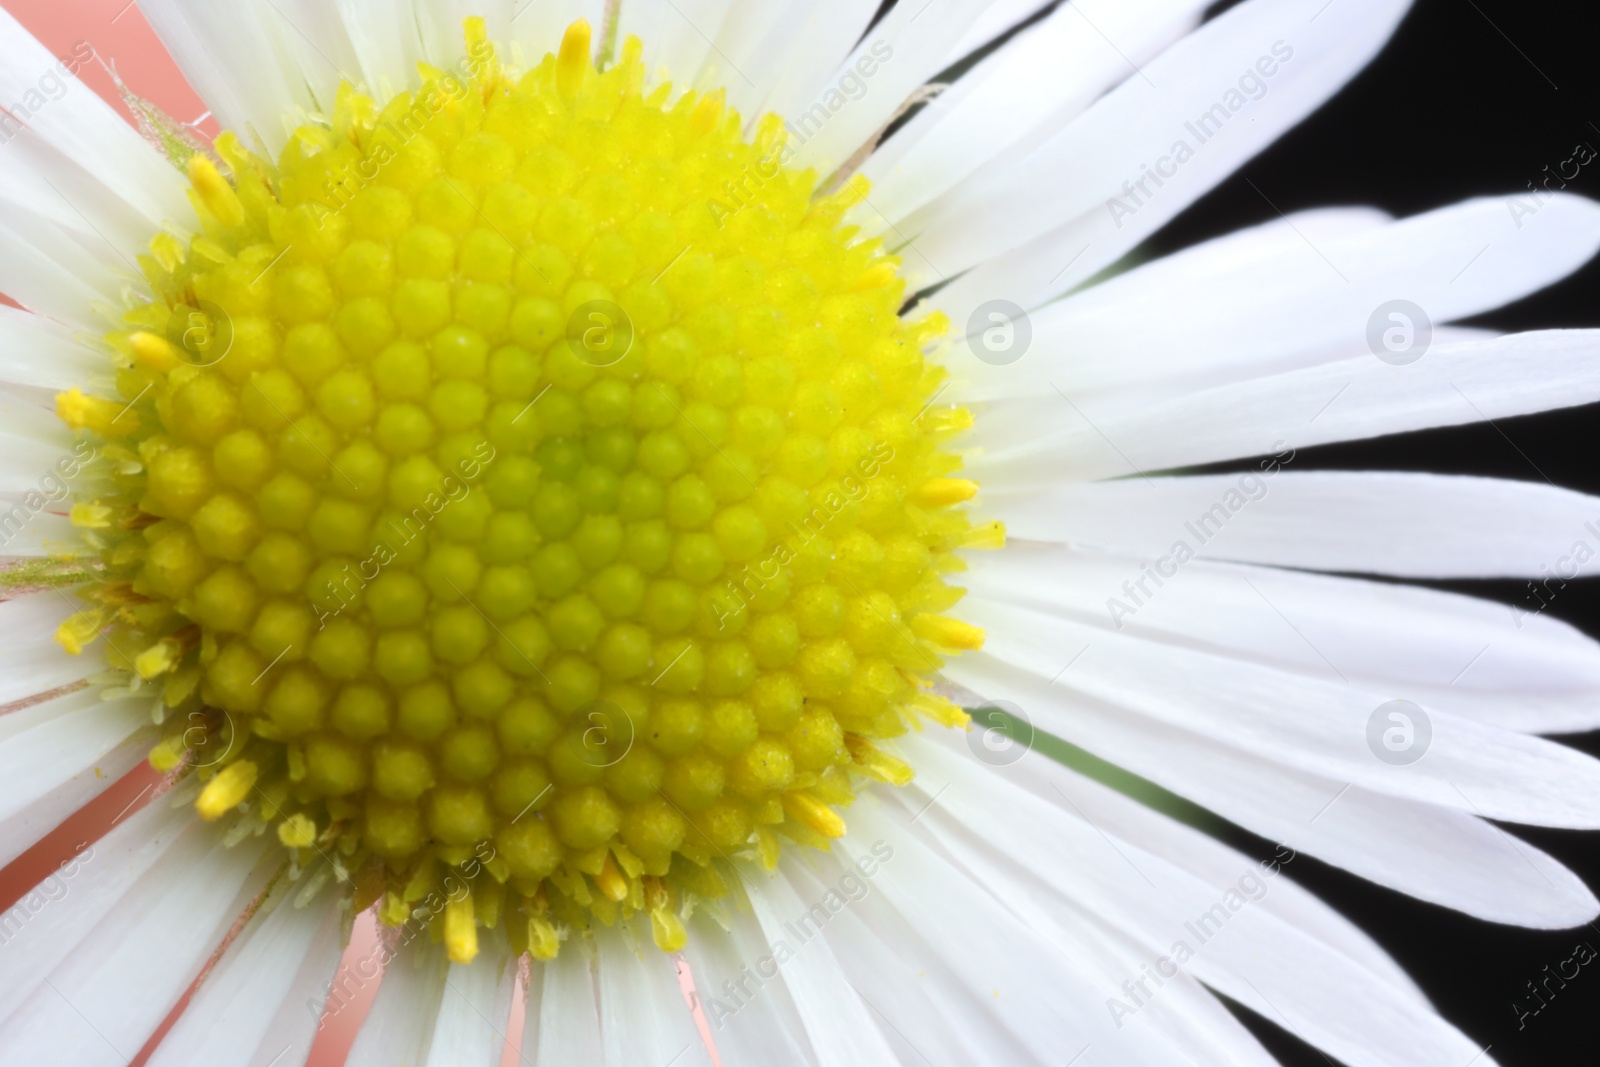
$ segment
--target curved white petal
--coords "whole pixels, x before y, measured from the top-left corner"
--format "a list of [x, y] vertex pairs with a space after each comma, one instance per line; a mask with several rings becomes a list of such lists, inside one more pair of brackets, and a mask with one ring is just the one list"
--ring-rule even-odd
[[434, 1026], [424, 1067], [500, 1067], [510, 1017], [511, 1000], [516, 977], [516, 965], [507, 948], [498, 943], [499, 938], [486, 935], [483, 939], [491, 944], [469, 965], [450, 965], [438, 1018]]
[[601, 1063], [602, 1044], [599, 1032], [599, 1013], [591, 962], [576, 945], [568, 945], [554, 960], [533, 968], [528, 1007], [528, 1019], [522, 1043], [525, 1056], [530, 1047], [534, 1049], [533, 1063]]
[[316, 1010], [294, 1000], [302, 973], [309, 972], [321, 983], [332, 977], [339, 959], [339, 910], [334, 895], [326, 892], [311, 907], [297, 908], [281, 898], [268, 914], [255, 916], [221, 957], [148, 1061], [151, 1067], [248, 1067], [276, 1055], [280, 1064], [305, 1062], [320, 1023], [320, 998]]
[[[995, 257], [1093, 209], [1111, 213], [1109, 200], [1128, 196], [1124, 184], [1145, 180], [1148, 193], [1128, 212], [1174, 210], [1186, 205], [1315, 109], [1373, 57], [1410, 5], [1404, 0], [1366, 0], [1329, 6], [1318, 0], [1254, 0], [1232, 8], [1174, 45], [1018, 165], [1001, 173], [981, 172], [900, 227], [913, 235], [917, 252], [948, 275]], [[1149, 184], [1142, 167], [1175, 158], [1177, 142], [1187, 142], [1191, 158], [1173, 165], [1159, 188]]]
[[1112, 554], [1017, 541], [1004, 551], [975, 557], [961, 581], [979, 595], [1021, 604], [1107, 630], [1125, 632], [1158, 645], [1177, 644], [1322, 678], [1338, 673], [1367, 689], [1388, 692], [1487, 723], [1527, 733], [1570, 733], [1600, 727], [1600, 643], [1565, 623], [1540, 613], [1535, 598], [1512, 608], [1469, 597], [1417, 587], [1197, 559], [1179, 564], [1170, 543], [1158, 555]]
[[1001, 491], [984, 500], [1014, 536], [1156, 559], [1173, 555], [1180, 540], [1194, 556], [1307, 569], [1435, 578], [1464, 577], [1529, 577], [1541, 580], [1540, 598], [1519, 604], [1520, 613], [1537, 611], [1539, 601], [1559, 592], [1559, 582], [1543, 587], [1547, 575], [1570, 579], [1594, 571], [1587, 561], [1599, 553], [1600, 499], [1536, 482], [1399, 472], [1279, 471], [1155, 478], [1061, 486], [1027, 495]]
[[151, 230], [190, 215], [182, 177], [107, 104], [72, 73], [99, 60], [85, 42], [63, 59], [52, 55], [7, 12], [0, 10], [0, 96], [9, 111], [0, 127], [0, 141], [5, 149], [2, 170], [7, 176], [49, 158], [42, 148], [114, 199], [122, 209], [141, 218]]
[[867, 89], [853, 100], [835, 79], [825, 83], [820, 93], [788, 116], [795, 152], [793, 166], [815, 168], [821, 177], [832, 173], [889, 121], [909, 95], [940, 69], [949, 50], [975, 20], [984, 5], [981, 0], [928, 0], [922, 3], [897, 3], [869, 33], [840, 67], [839, 77], [862, 62], [871, 60], [876, 70], [865, 82]]
[[788, 120], [814, 102], [830, 79], [837, 79], [844, 62], [860, 39], [877, 10], [877, 5], [870, 0], [812, 0], [809, 16], [791, 37], [785, 54], [779, 58], [760, 110], [773, 112]]
[[696, 1030], [676, 975], [673, 958], [619, 930], [597, 932], [597, 968], [600, 1029], [604, 1064], [670, 1063], [677, 1067], [710, 1067], [711, 1061]]
[[[207, 0], [140, 0], [139, 7], [186, 77], [224, 128], [237, 132], [252, 147], [259, 147], [275, 158], [302, 113], [319, 110], [318, 105], [344, 76], [355, 82], [361, 78], [353, 52], [342, 52], [331, 39], [314, 40], [304, 36], [325, 27], [321, 22], [297, 24], [270, 0], [239, 0], [222, 7]], [[311, 60], [302, 68], [299, 56]]]
[[[54, 639], [55, 629], [81, 606], [70, 596], [49, 590], [0, 601], [0, 707], [41, 694], [82, 679], [97, 668], [95, 662], [86, 658], [69, 656]], [[0, 523], [5, 522], [5, 512], [0, 509]], [[0, 736], [5, 736], [5, 727], [0, 725]], [[43, 515], [35, 515], [31, 521], [38, 521]], [[6, 547], [3, 554], [14, 554]]]
[[855, 1064], [892, 1062], [896, 1056], [861, 997], [849, 984], [825, 941], [817, 938], [795, 945], [797, 920], [803, 923], [809, 909], [785, 878], [778, 876], [746, 883], [749, 900], [765, 936], [775, 947], [781, 944], [794, 955], [772, 965], [779, 970], [800, 1016], [816, 1063], [821, 1067], [848, 1067]]
[[1002, 152], [1009, 158], [1023, 154], [1068, 123], [1108, 88], [1138, 73], [1139, 67], [1195, 20], [1206, 5], [1200, 0], [1082, 0], [1062, 5], [1043, 21], [1019, 34], [966, 73], [880, 147], [861, 169], [873, 185], [869, 203], [858, 209], [864, 218], [877, 215], [892, 226], [981, 168], [1002, 166]]
[[0, 740], [6, 756], [7, 771], [0, 779], [0, 820], [8, 820], [82, 776], [93, 775], [97, 766], [149, 722], [149, 703], [145, 700], [104, 700], [94, 688], [78, 690], [0, 717]]
[[[930, 759], [950, 786], [929, 812], [932, 836], [958, 835], [967, 856], [993, 855], [986, 872], [996, 897], [1075, 906], [1067, 924], [1092, 916], [1139, 939], [1152, 961], [1176, 956], [1175, 942], [1184, 941], [1193, 955], [1181, 965], [1196, 977], [1349, 1063], [1456, 1067], [1479, 1050], [1408, 990], [1391, 986], [1382, 976], [1250, 902], [1271, 893], [1280, 874], [1243, 858], [1236, 875], [1220, 884], [1208, 883], [1127, 842], [1116, 842], [1080, 816], [1032, 797], [973, 762], [941, 752]], [[1001, 858], [1026, 853], [1032, 861], [1024, 868], [1002, 863]], [[1154, 991], [1155, 999], [1181, 992], [1164, 988]], [[1105, 991], [1133, 1000], [1126, 990]], [[1097, 788], [1081, 781], [1079, 789]]]
[[425, 1061], [445, 992], [445, 980], [450, 965], [443, 953], [434, 946], [424, 945], [399, 951], [389, 958], [370, 1011], [363, 1021], [347, 1060], [348, 1067], [393, 1067], [397, 1064], [420, 1067]]
[[1426, 718], [1432, 734], [1414, 734], [1423, 755], [1402, 765], [1382, 759], [1368, 732], [1393, 695], [1344, 682], [1305, 676], [1168, 644], [1155, 656], [1144, 641], [1026, 609], [969, 596], [963, 603], [963, 618], [989, 631], [991, 651], [971, 657], [978, 664], [993, 657], [1053, 682], [1074, 703], [1136, 715], [1150, 730], [1181, 729], [1306, 772], [1380, 792], [1502, 820], [1583, 829], [1600, 824], [1600, 761], [1558, 743], [1501, 729], [1426, 707], [1412, 716]]
[[995, 404], [981, 410], [967, 442], [975, 449], [968, 465], [979, 482], [1005, 489], [1125, 476], [1441, 426], [1458, 425], [1578, 405], [1600, 398], [1600, 331], [1555, 329], [1430, 348], [1417, 362], [1395, 366], [1368, 354], [1196, 391], [1154, 404], [1121, 392], [1075, 396], [1055, 390], [1030, 406]]
[[265, 883], [268, 871], [258, 864], [265, 843], [254, 839], [229, 850], [213, 833], [188, 833], [122, 897], [99, 924], [78, 944], [60, 953], [57, 964], [40, 968], [30, 995], [11, 1004], [12, 1011], [0, 1026], [0, 1066], [23, 1067], [44, 1063], [120, 1067], [136, 1054], [172, 1010], [243, 909]]
[[1533, 217], [1514, 216], [1501, 199], [1478, 199], [1387, 224], [1382, 215], [1364, 208], [1306, 212], [1223, 237], [1127, 272], [1032, 313], [1030, 347], [1016, 362], [996, 367], [974, 356], [988, 354], [968, 343], [954, 346], [951, 373], [971, 380], [970, 397], [1018, 396], [1055, 386], [1070, 395], [1093, 390], [1140, 390], [1143, 395], [1165, 396], [1299, 367], [1363, 351], [1374, 321], [1384, 330], [1393, 324], [1381, 311], [1400, 298], [1420, 307], [1434, 325], [1461, 319], [1494, 309], [1553, 283], [1588, 261], [1600, 245], [1600, 204], [1564, 194], [1553, 198]]

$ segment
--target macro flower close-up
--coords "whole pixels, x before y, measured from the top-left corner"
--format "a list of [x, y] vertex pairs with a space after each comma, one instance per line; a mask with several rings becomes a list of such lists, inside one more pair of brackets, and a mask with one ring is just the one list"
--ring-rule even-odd
[[[1460, 1067], [1500, 1062], [1476, 1021], [1442, 1009], [1362, 924], [1301, 884], [1312, 866], [1502, 931], [1584, 928], [1600, 911], [1582, 877], [1525, 835], [1600, 828], [1600, 761], [1553, 736], [1600, 728], [1600, 644], [1536, 599], [1510, 608], [1460, 583], [1508, 578], [1551, 597], [1596, 554], [1600, 501], [1541, 478], [1330, 466], [1315, 449], [1570, 409], [1600, 400], [1600, 330], [1492, 328], [1480, 318], [1564, 280], [1600, 251], [1600, 204], [1548, 183], [1396, 216], [1360, 205], [1277, 210], [1174, 248], [1156, 236], [1359, 76], [1408, 16], [1409, 0], [321, 0], [137, 0], [94, 17], [145, 34], [113, 53], [88, 30], [64, 53], [0, 10], [0, 871], [0, 1066], [435, 1067], [1278, 1064], [1277, 1030], [1331, 1064]], [[173, 90], [158, 102], [139, 80], [174, 64]], [[1558, 972], [1575, 984], [1594, 951], [1584, 939]]]

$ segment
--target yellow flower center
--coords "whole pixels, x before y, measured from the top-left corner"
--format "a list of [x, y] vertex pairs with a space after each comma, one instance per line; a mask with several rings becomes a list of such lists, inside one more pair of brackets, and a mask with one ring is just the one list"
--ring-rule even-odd
[[547, 959], [563, 932], [646, 913], [662, 948], [680, 947], [688, 898], [723, 893], [722, 861], [749, 854], [774, 864], [780, 836], [825, 848], [862, 778], [906, 783], [911, 769], [876, 746], [926, 716], [953, 726], [965, 716], [918, 685], [946, 650], [978, 647], [982, 633], [942, 614], [960, 595], [944, 583], [958, 548], [998, 544], [998, 526], [971, 526], [960, 505], [976, 491], [941, 445], [969, 423], [965, 411], [935, 404], [944, 372], [924, 359], [944, 320], [902, 321], [897, 262], [840, 222], [860, 186], [817, 198], [815, 174], [787, 168], [783, 124], [769, 115], [748, 141], [719, 94], [646, 92], [637, 40], [603, 73], [591, 61], [588, 25], [574, 24], [556, 54], [514, 79], [470, 19], [467, 58], [454, 72], [423, 67], [423, 87], [380, 106], [343, 85], [331, 118], [297, 129], [275, 163], [251, 154], [230, 134], [186, 163], [203, 237], [158, 236], [142, 263], [155, 296], [107, 338], [119, 357], [115, 397], [62, 394], [59, 416], [103, 442], [102, 479], [73, 512], [99, 556], [89, 603], [58, 635], [71, 652], [105, 633], [111, 663], [159, 690], [169, 730], [151, 762], [196, 777], [201, 815], [274, 830], [299, 869], [325, 861], [362, 907], [382, 898], [384, 920], [434, 922], [456, 960], [472, 958], [479, 927], [505, 924], [514, 947]]

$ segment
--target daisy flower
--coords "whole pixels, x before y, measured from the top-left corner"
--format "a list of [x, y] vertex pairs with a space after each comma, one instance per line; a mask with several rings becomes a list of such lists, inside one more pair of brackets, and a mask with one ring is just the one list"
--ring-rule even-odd
[[[1600, 648], [1559, 621], [1382, 578], [1541, 577], [1590, 544], [1594, 502], [1552, 487], [1479, 478], [1296, 469], [1305, 447], [1587, 403], [1600, 396], [1592, 332], [1493, 333], [1451, 326], [1571, 272], [1600, 247], [1600, 209], [1574, 196], [1471, 201], [1405, 220], [1351, 207], [1298, 213], [1130, 269], [1128, 253], [1359, 72], [1405, 15], [1405, 0], [1248, 0], [1207, 21], [1198, 0], [822, 2], [512, 0], [140, 0], [140, 7], [225, 131], [208, 141], [130, 95], [137, 131], [73, 77], [93, 52], [58, 59], [0, 14], [0, 288], [21, 307], [0, 309], [6, 600], [0, 604], [0, 859], [11, 860], [144, 759], [162, 784], [5, 914], [0, 957], [0, 1064], [302, 1064], [321, 1023], [380, 980], [350, 1064], [497, 1064], [516, 1026], [527, 1064], [1270, 1064], [1225, 997], [1351, 1065], [1489, 1064], [1373, 941], [1283, 873], [1303, 852], [1409, 895], [1497, 922], [1557, 929], [1593, 918], [1597, 901], [1571, 872], [1494, 823], [1587, 828], [1600, 821], [1600, 764], [1541, 736], [1599, 725]], [[1276, 843], [1258, 860], [1033, 750], [1034, 731], [1064, 739]], [[357, 916], [376, 917], [378, 946], [332, 978]]]

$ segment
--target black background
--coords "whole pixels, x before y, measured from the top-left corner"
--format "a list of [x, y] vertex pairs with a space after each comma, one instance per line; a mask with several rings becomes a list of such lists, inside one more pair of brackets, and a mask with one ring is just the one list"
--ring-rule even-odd
[[[1418, 0], [1388, 47], [1344, 92], [1166, 228], [1146, 251], [1164, 253], [1277, 215], [1261, 194], [1286, 213], [1319, 206], [1369, 204], [1403, 217], [1474, 196], [1511, 194], [1570, 156], [1580, 141], [1600, 151], [1600, 68], [1596, 64], [1593, 4], [1490, 0]], [[1374, 935], [1415, 977], [1443, 1013], [1505, 1066], [1599, 1062], [1600, 961], [1591, 964], [1520, 1028], [1512, 1000], [1528, 998], [1525, 983], [1569, 957], [1580, 940], [1600, 951], [1600, 926], [1552, 933], [1497, 926], [1400, 896], [1303, 856], [1295, 861], [1294, 876]], [[1296, 467], [1433, 470], [1541, 481], [1600, 495], [1600, 458], [1594, 446], [1600, 411], [1588, 405], [1548, 414], [1301, 451]], [[1502, 330], [1600, 326], [1600, 260], [1551, 288], [1471, 322]], [[1516, 834], [1555, 855], [1600, 890], [1600, 837], [1517, 827]], [[1550, 612], [1600, 637], [1600, 580], [1569, 584], [1553, 601]], [[1275, 1027], [1240, 1013], [1285, 1065], [1327, 1067], [1322, 1054]], [[1528, 591], [1518, 582], [1451, 582], [1440, 586], [1508, 603], [1522, 603]], [[1572, 180], [1567, 191], [1600, 198], [1600, 159]], [[1271, 845], [1236, 832], [1237, 845], [1270, 856]], [[1600, 755], [1600, 734], [1565, 739]]]

